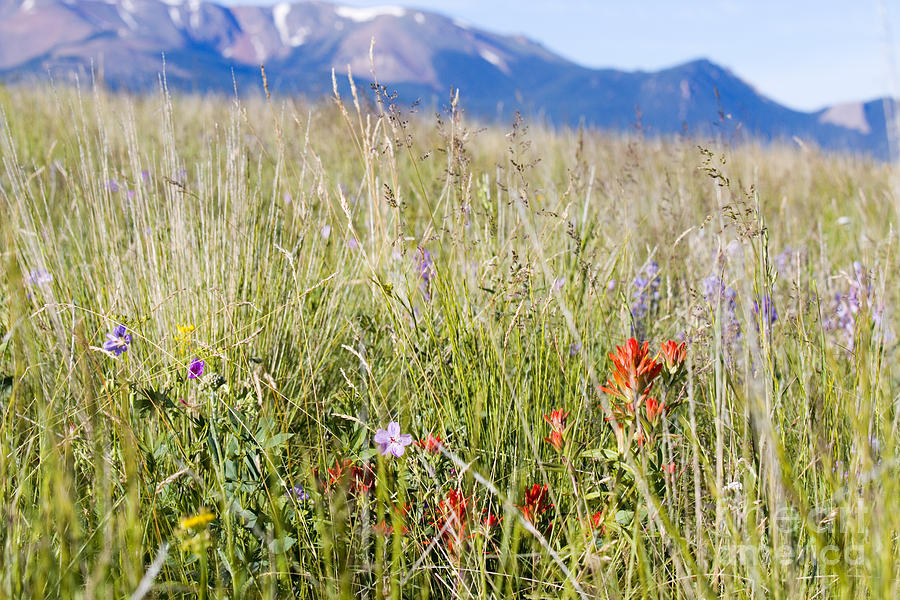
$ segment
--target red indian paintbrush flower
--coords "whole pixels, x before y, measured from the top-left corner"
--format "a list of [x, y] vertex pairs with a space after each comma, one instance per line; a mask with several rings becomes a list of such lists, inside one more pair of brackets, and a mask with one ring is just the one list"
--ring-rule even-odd
[[674, 375], [680, 368], [686, 357], [686, 345], [683, 341], [680, 345], [676, 341], [669, 340], [662, 345], [662, 348], [658, 356], [662, 357], [666, 370], [670, 375]]
[[655, 357], [651, 356], [648, 350], [648, 341], [641, 344], [634, 338], [629, 338], [624, 346], [617, 346], [616, 352], [608, 354], [613, 362], [613, 380], [608, 379], [606, 386], [601, 387], [601, 390], [628, 403], [635, 404], [642, 396], [650, 391], [654, 380], [660, 373], [663, 367], [661, 363], [656, 362]]
[[354, 464], [350, 459], [346, 459], [342, 462], [338, 462], [334, 468], [327, 469], [328, 477], [328, 481], [324, 482], [324, 486], [326, 490], [330, 490], [336, 487], [344, 487], [352, 494], [366, 494], [374, 487], [375, 479], [375, 474], [371, 466], [365, 463], [360, 465]]
[[544, 438], [544, 441], [552, 445], [557, 451], [561, 451], [564, 441], [563, 435], [566, 427], [566, 421], [570, 413], [569, 411], [564, 411], [560, 409], [552, 410], [549, 416], [544, 413], [543, 418], [551, 427], [551, 433], [549, 437]]
[[656, 425], [660, 417], [663, 413], [667, 412], [668, 408], [663, 401], [661, 402], [651, 397], [647, 397], [645, 400], [646, 413], [647, 419], [651, 424]]
[[522, 511], [524, 518], [533, 524], [537, 523], [541, 515], [553, 506], [549, 501], [549, 497], [547, 485], [539, 486], [538, 484], [534, 484], [531, 489], [525, 491], [525, 503], [520, 507]]
[[552, 430], [562, 432], [565, 428], [567, 419], [570, 414], [570, 411], [564, 411], [560, 409], [551, 411], [550, 415], [543, 415], [543, 419], [550, 425]]
[[422, 448], [426, 452], [430, 454], [438, 454], [442, 445], [442, 440], [440, 436], [435, 436], [429, 433], [426, 437], [415, 443]]
[[433, 524], [438, 530], [440, 536], [447, 548], [448, 552], [452, 554], [457, 546], [462, 540], [467, 525], [468, 509], [469, 501], [460, 490], [449, 490], [446, 495], [445, 499], [439, 502], [436, 511], [436, 517]]

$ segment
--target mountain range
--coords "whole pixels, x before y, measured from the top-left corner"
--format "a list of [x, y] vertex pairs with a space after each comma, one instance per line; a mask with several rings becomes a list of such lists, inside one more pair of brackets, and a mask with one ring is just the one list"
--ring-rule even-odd
[[313, 1], [260, 6], [225, 6], [198, 0], [0, 0], [0, 82], [23, 83], [49, 77], [58, 82], [99, 77], [109, 88], [139, 91], [157, 89], [164, 62], [169, 89], [206, 93], [258, 93], [261, 88], [260, 65], [264, 65], [271, 93], [315, 98], [331, 93], [331, 68], [345, 74], [348, 64], [361, 84], [371, 79], [370, 44], [375, 39], [374, 65], [378, 80], [405, 101], [436, 107], [447, 103], [452, 89], [459, 89], [464, 109], [481, 119], [511, 121], [515, 110], [560, 125], [578, 125], [620, 131], [638, 128], [649, 134], [717, 135], [725, 138], [796, 141], [830, 150], [890, 158], [891, 147], [886, 125], [895, 111], [895, 102], [884, 99], [833, 106], [814, 112], [794, 111], [768, 98], [730, 71], [707, 60], [697, 60], [655, 72], [586, 68], [562, 57], [527, 37], [496, 34], [439, 14], [396, 6], [358, 8]]

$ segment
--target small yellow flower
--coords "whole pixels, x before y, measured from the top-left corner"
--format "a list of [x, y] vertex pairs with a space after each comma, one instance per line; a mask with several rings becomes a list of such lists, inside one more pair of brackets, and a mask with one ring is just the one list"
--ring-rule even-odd
[[185, 324], [178, 324], [176, 327], [176, 333], [174, 337], [179, 346], [179, 349], [183, 352], [185, 351], [187, 346], [191, 343], [192, 339], [191, 335], [195, 330], [195, 326], [189, 322]]
[[203, 528], [215, 519], [215, 515], [205, 509], [201, 509], [201, 511], [196, 515], [180, 519], [180, 526], [182, 530], [187, 530], [197, 528]]

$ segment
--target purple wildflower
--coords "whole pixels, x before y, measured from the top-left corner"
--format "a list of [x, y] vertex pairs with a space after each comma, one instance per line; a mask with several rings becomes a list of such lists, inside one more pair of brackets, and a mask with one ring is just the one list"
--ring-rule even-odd
[[301, 485], [295, 485], [288, 488], [288, 494], [298, 501], [300, 502], [304, 502], [310, 499], [310, 496]]
[[47, 269], [38, 269], [36, 270], [32, 270], [25, 279], [26, 284], [33, 285], [47, 285], [53, 282], [53, 276]]
[[120, 324], [111, 332], [106, 335], [107, 340], [103, 343], [102, 348], [118, 357], [128, 350], [129, 345], [132, 341], [132, 337], [127, 331], [124, 325]]
[[426, 300], [430, 299], [431, 285], [432, 280], [436, 277], [436, 270], [433, 258], [429, 251], [420, 247], [417, 253], [417, 266], [419, 274], [422, 280], [421, 286]]
[[773, 301], [768, 294], [763, 297], [761, 305], [758, 301], [754, 300], [753, 307], [754, 313], [761, 318], [768, 331], [771, 332], [771, 326], [778, 320], [778, 314]]
[[398, 422], [391, 421], [388, 425], [388, 430], [378, 429], [374, 437], [374, 442], [379, 445], [378, 449], [381, 454], [385, 456], [391, 454], [396, 457], [402, 456], [405, 451], [405, 447], [412, 443], [412, 435], [408, 434], [401, 434], [400, 430], [400, 426]]
[[106, 182], [106, 189], [112, 193], [118, 193], [120, 190], [117, 180], [110, 180]]
[[141, 171], [140, 176], [143, 182], [149, 182], [150, 178], [150, 174], [148, 170], [145, 169]]
[[702, 295], [710, 307], [714, 316], [721, 319], [721, 328], [723, 340], [729, 349], [738, 343], [742, 336], [742, 330], [740, 322], [737, 316], [736, 291], [730, 286], [726, 287], [720, 278], [715, 274], [711, 274], [702, 281]]
[[[854, 348], [857, 322], [857, 315], [864, 310], [868, 311], [873, 324], [877, 326], [881, 324], [883, 315], [884, 306], [876, 302], [872, 285], [867, 269], [860, 263], [856, 261], [853, 264], [854, 272], [853, 276], [847, 276], [849, 287], [845, 292], [835, 293], [833, 313], [825, 322], [825, 329], [831, 331], [843, 331], [846, 345], [849, 351]], [[890, 337], [890, 332], [885, 332], [887, 337]]]
[[346, 243], [348, 247], [352, 250], [356, 250], [358, 248], [359, 244], [357, 240], [353, 237], [352, 237], [348, 239]]
[[202, 376], [204, 372], [205, 366], [205, 362], [199, 359], [195, 359], [190, 362], [188, 372], [189, 370], [188, 379], [196, 379]]
[[331, 226], [327, 224], [321, 228], [320, 232], [321, 236], [325, 239], [328, 239], [330, 235], [331, 231]]

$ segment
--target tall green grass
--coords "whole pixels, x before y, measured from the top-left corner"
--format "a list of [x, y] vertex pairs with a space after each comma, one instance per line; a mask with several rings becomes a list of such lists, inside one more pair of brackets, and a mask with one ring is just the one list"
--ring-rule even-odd
[[[414, 598], [891, 598], [900, 596], [897, 355], [894, 328], [896, 195], [887, 166], [787, 147], [726, 146], [714, 140], [666, 140], [547, 129], [518, 121], [506, 130], [469, 123], [454, 101], [442, 115], [410, 114], [355, 96], [316, 106], [291, 101], [145, 97], [45, 88], [0, 90], [0, 192], [3, 211], [0, 289], [0, 505], [6, 525], [0, 533], [0, 595], [5, 597]], [[658, 443], [619, 454], [599, 387], [610, 374], [609, 353], [634, 334], [649, 340], [653, 353], [669, 338], [689, 344], [680, 406], [668, 414]], [[371, 438], [392, 419], [419, 440], [431, 432], [444, 440], [438, 455], [411, 446], [402, 458], [380, 457]], [[460, 540], [435, 526], [453, 489], [468, 500]], [[535, 526], [523, 518], [524, 492], [545, 483], [553, 506]], [[561, 454], [544, 441], [552, 409], [571, 411]], [[104, 335], [121, 322], [134, 340], [118, 360], [100, 351]], [[835, 330], [836, 299], [857, 287], [850, 326]], [[644, 289], [645, 310], [634, 308], [650, 260], [659, 264], [658, 297]], [[359, 481], [331, 476], [343, 460], [362, 469]], [[710, 302], [710, 274], [735, 293]], [[757, 307], [768, 297], [779, 313], [771, 328]], [[202, 379], [187, 379], [189, 362], [206, 361]], [[421, 277], [426, 249], [433, 260], [433, 279]], [[488, 512], [502, 518], [494, 528], [482, 523]], [[302, 485], [309, 499], [288, 491]]]

